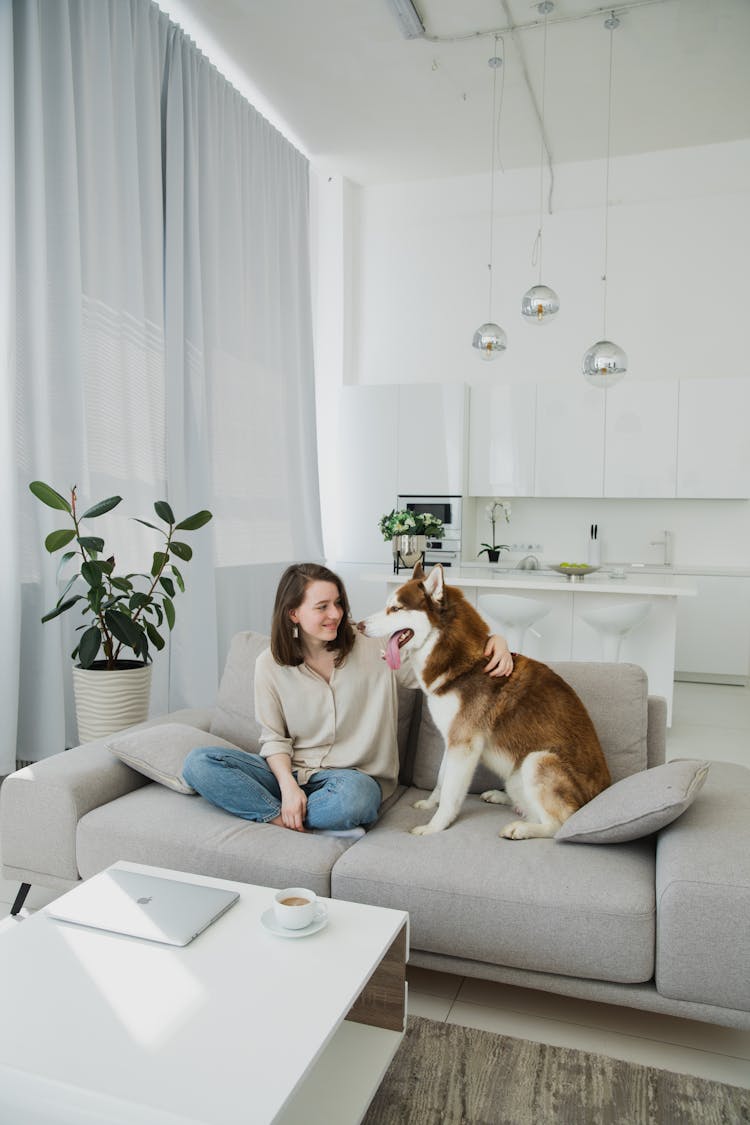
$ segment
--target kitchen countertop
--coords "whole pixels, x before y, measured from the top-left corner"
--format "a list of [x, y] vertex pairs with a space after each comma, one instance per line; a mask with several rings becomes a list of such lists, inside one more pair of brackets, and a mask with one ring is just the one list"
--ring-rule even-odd
[[[611, 578], [606, 570], [597, 571], [578, 581], [573, 581], [552, 571], [515, 570], [511, 568], [492, 565], [471, 564], [467, 566], [445, 568], [446, 583], [469, 588], [489, 588], [568, 592], [578, 594], [606, 594], [673, 597], [696, 596], [696, 589], [675, 573], [665, 573], [663, 568], [657, 573], [640, 569], [628, 572], [624, 578]], [[404, 569], [398, 574], [394, 574], [391, 567], [362, 574], [366, 581], [379, 581], [398, 586], [408, 580], [410, 572]]]

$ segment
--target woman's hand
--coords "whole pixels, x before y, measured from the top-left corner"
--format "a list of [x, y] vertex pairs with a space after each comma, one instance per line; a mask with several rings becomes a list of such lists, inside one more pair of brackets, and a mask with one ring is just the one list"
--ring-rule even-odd
[[489, 659], [484, 671], [493, 677], [506, 676], [510, 675], [513, 670], [513, 660], [504, 637], [493, 634], [488, 641], [484, 653]]
[[304, 822], [307, 805], [307, 796], [292, 777], [281, 786], [281, 797], [282, 801], [280, 815], [283, 826], [289, 829], [300, 831], [304, 831]]

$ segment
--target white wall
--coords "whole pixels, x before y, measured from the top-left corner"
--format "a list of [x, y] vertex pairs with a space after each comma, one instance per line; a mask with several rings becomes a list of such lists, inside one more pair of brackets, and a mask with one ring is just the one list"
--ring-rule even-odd
[[[332, 511], [336, 474], [352, 470], [339, 464], [329, 405], [341, 383], [464, 382], [473, 385], [496, 381], [579, 380], [582, 352], [602, 335], [605, 162], [556, 166], [553, 214], [545, 216], [543, 281], [557, 290], [562, 308], [555, 321], [539, 329], [521, 322], [520, 295], [538, 279], [530, 258], [538, 224], [538, 171], [533, 169], [499, 176], [496, 181], [493, 318], [506, 329], [509, 349], [490, 364], [477, 359], [470, 345], [473, 332], [487, 317], [488, 176], [355, 188], [340, 192], [341, 209], [321, 214], [320, 238], [323, 245], [340, 245], [341, 288], [332, 287], [326, 323], [340, 335], [341, 364], [317, 369], [330, 398], [320, 426], [324, 513]], [[627, 351], [630, 378], [649, 379], [727, 375], [750, 377], [746, 330], [747, 249], [750, 244], [750, 141], [612, 160], [610, 168], [609, 259], [607, 334]], [[514, 500], [514, 515], [502, 541], [543, 543], [546, 558], [581, 556], [591, 521], [600, 525], [607, 560], [660, 561], [660, 550], [647, 545], [665, 527], [675, 531], [675, 560], [692, 564], [750, 565], [750, 504], [744, 501], [590, 501]], [[481, 502], [468, 504], [469, 551], [487, 537]], [[319, 316], [328, 298], [320, 289]]]

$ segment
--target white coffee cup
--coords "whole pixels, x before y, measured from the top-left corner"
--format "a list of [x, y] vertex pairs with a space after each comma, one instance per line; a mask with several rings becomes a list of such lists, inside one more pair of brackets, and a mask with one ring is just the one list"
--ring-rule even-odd
[[325, 909], [318, 899], [315, 893], [306, 888], [298, 887], [291, 887], [279, 891], [275, 894], [273, 906], [276, 922], [284, 928], [296, 930], [304, 928], [312, 923], [321, 910]]

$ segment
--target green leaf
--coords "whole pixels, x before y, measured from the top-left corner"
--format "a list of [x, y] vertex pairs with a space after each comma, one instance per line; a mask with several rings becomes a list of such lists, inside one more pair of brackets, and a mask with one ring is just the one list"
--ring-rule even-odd
[[140, 629], [140, 636], [137, 644], [133, 646], [134, 651], [136, 655], [143, 659], [144, 663], [147, 663], [149, 654], [148, 647], [148, 639], [145, 629]]
[[169, 596], [170, 598], [174, 598], [175, 594], [175, 589], [174, 584], [171, 579], [163, 575], [160, 579], [160, 584]]
[[151, 641], [158, 651], [161, 651], [165, 646], [165, 642], [158, 632], [155, 626], [150, 622], [146, 622], [146, 630]]
[[188, 544], [178, 541], [173, 541], [170, 546], [171, 551], [178, 557], [184, 561], [189, 561], [192, 557], [193, 553], [192, 549]]
[[153, 530], [157, 531], [161, 534], [164, 534], [163, 530], [155, 525], [147, 521], [141, 519], [137, 517], [133, 517], [134, 521], [138, 522], [147, 527]]
[[198, 529], [208, 523], [212, 518], [212, 513], [207, 510], [202, 510], [182, 521], [176, 525], [176, 529], [192, 531]]
[[175, 523], [175, 518], [172, 510], [169, 504], [166, 501], [162, 500], [154, 503], [154, 508], [158, 517], [171, 525]]
[[49, 486], [40, 481], [34, 481], [29, 484], [30, 491], [42, 502], [53, 509], [64, 510], [72, 515], [72, 509], [70, 503], [62, 496]]
[[62, 529], [50, 533], [45, 539], [45, 546], [49, 553], [53, 553], [70, 543], [75, 537], [75, 529]]
[[97, 503], [83, 513], [82, 519], [88, 519], [100, 516], [111, 510], [121, 502], [122, 497], [118, 496], [114, 496]]
[[98, 537], [86, 536], [84, 537], [79, 537], [78, 542], [81, 548], [89, 552], [101, 553], [104, 549], [104, 539]]
[[129, 594], [133, 588], [132, 584], [126, 577], [112, 577], [110, 580], [111, 585], [117, 589]]
[[78, 578], [78, 574], [74, 574], [69, 580], [66, 585], [59, 598], [56, 604], [60, 605], [65, 599], [72, 586], [77, 582]]
[[89, 586], [96, 587], [103, 585], [103, 574], [111, 572], [112, 566], [102, 560], [88, 560], [82, 563], [80, 573]]
[[108, 627], [117, 640], [129, 647], [136, 649], [139, 643], [141, 634], [141, 627], [133, 622], [129, 616], [119, 610], [110, 609], [105, 612], [105, 620]]
[[131, 597], [129, 601], [129, 606], [132, 611], [136, 611], [140, 608], [149, 604], [151, 600], [147, 594], [137, 591]]
[[166, 553], [158, 551], [154, 552], [151, 573], [151, 577], [156, 577], [162, 570], [166, 564], [168, 557]]
[[74, 551], [70, 552], [66, 552], [59, 561], [57, 571], [56, 577], [59, 578], [64, 566], [71, 560], [77, 557], [78, 553], [79, 552]]
[[174, 564], [171, 564], [171, 569], [178, 586], [181, 592], [185, 593], [185, 584], [182, 576], [180, 572]]
[[92, 626], [84, 632], [79, 643], [78, 650], [81, 666], [88, 669], [95, 660], [101, 645], [101, 633], [98, 627]]
[[175, 610], [172, 602], [169, 598], [165, 597], [162, 599], [163, 603], [164, 611], [170, 631], [174, 628], [175, 620]]
[[77, 602], [83, 599], [82, 595], [78, 595], [56, 606], [54, 610], [50, 611], [41, 618], [41, 622], [44, 623], [55, 618], [72, 607]]

